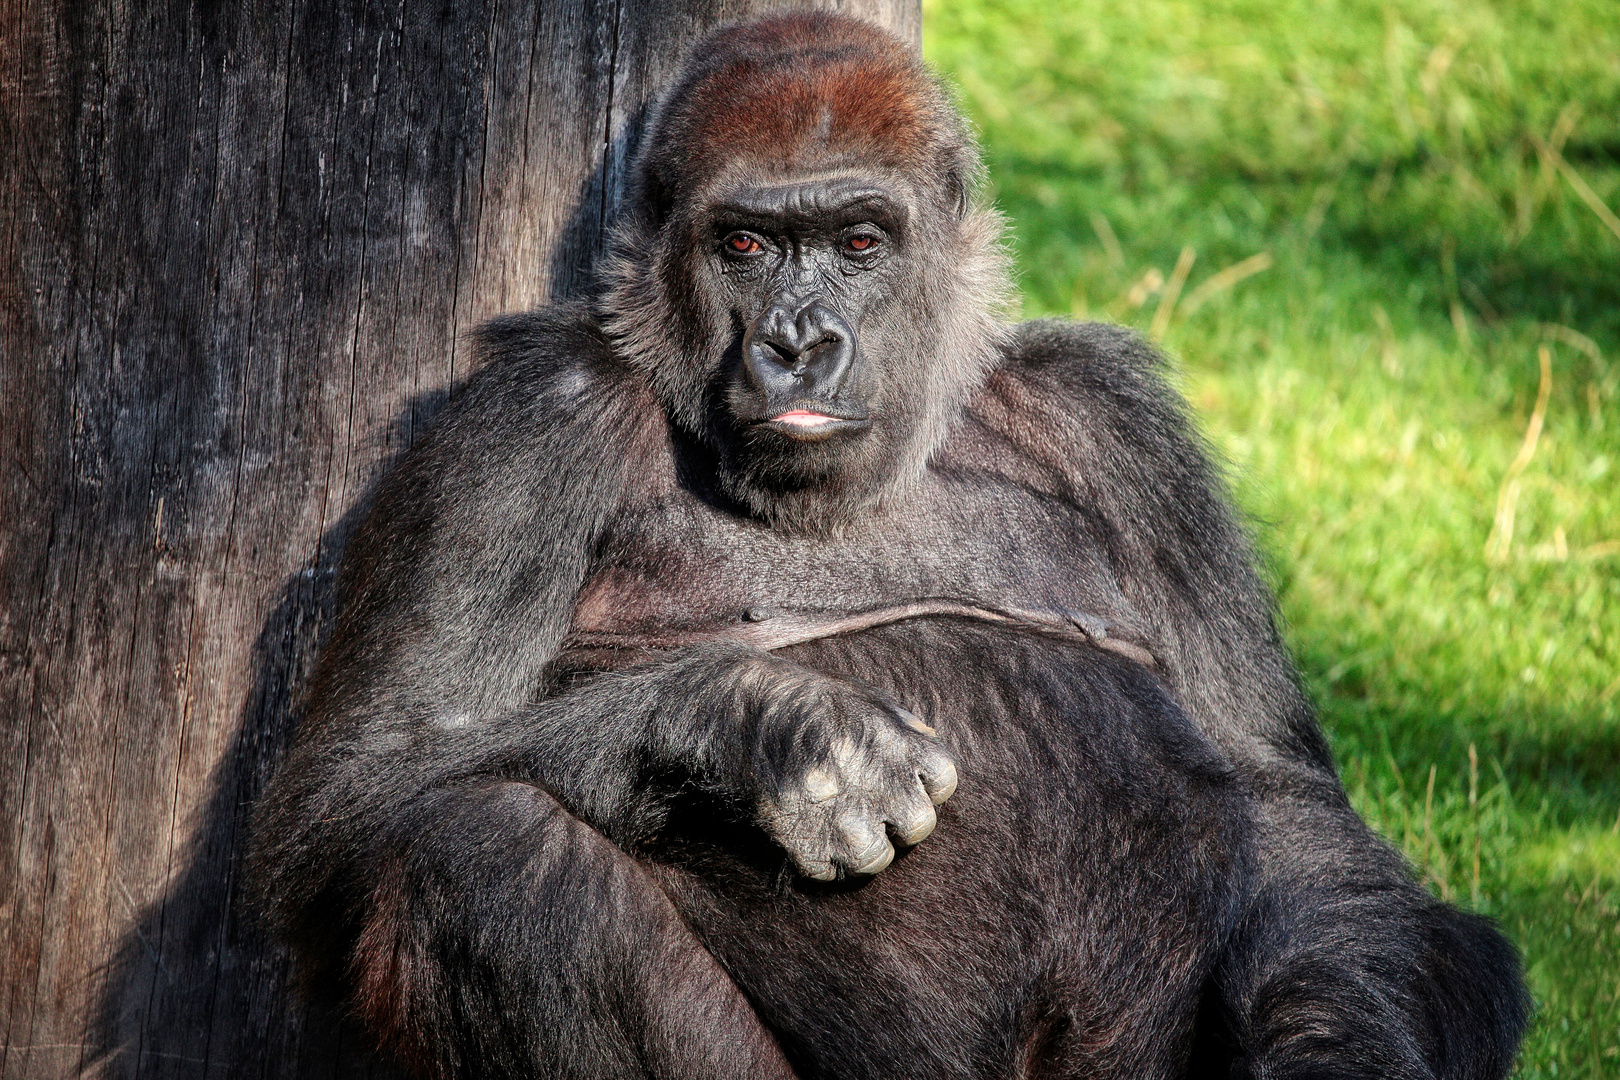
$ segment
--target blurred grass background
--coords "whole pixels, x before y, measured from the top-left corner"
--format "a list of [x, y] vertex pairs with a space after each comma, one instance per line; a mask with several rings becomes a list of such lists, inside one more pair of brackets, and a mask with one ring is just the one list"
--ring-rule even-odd
[[1525, 954], [1538, 1012], [1518, 1076], [1620, 1077], [1620, 219], [1620, 6], [1613, 0], [1199, 0], [928, 0], [924, 46], [981, 130], [995, 199], [1012, 222], [1026, 316], [1071, 315], [1129, 322], [1162, 341], [1209, 434], [1232, 462], [1234, 482], [1267, 551], [1289, 630], [1358, 808], [1405, 852], [1438, 895], [1498, 918]]

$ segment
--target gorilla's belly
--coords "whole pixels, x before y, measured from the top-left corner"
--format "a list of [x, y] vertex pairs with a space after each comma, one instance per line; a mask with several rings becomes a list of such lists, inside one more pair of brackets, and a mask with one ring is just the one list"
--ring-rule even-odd
[[739, 845], [734, 821], [719, 825], [696, 809], [677, 822], [655, 869], [685, 915], [776, 1032], [803, 1077], [1174, 1076], [1182, 1072], [1200, 993], [1248, 883], [1248, 819], [1224, 761], [1193, 729], [1146, 669], [1103, 651], [956, 620], [917, 620], [795, 647], [783, 654], [820, 671], [863, 679], [929, 720], [959, 756], [961, 787], [942, 808], [936, 832], [872, 879], [822, 886], [794, 877], [762, 834]]

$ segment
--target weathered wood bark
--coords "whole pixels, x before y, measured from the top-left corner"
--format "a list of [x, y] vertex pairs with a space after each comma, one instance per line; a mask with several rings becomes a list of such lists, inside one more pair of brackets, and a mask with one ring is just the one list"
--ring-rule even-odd
[[[584, 289], [645, 104], [694, 38], [714, 23], [778, 6], [770, 0], [494, 0], [97, 2], [0, 0], [0, 1078], [78, 1075], [270, 1077], [380, 1072], [329, 1008], [298, 1003], [285, 958], [262, 941], [241, 904], [240, 853], [248, 811], [289, 731], [300, 686], [330, 615], [330, 580], [337, 553], [377, 474], [421, 430], [469, 363], [464, 341], [480, 319]], [[918, 36], [916, 0], [849, 0], [840, 6]]]

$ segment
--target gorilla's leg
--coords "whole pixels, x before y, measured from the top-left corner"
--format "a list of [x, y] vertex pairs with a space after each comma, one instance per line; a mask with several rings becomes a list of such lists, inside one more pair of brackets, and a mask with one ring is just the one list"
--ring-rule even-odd
[[487, 781], [431, 792], [411, 806], [385, 848], [391, 853], [372, 883], [354, 964], [357, 1007], [380, 1037], [404, 1060], [428, 1076], [599, 1078], [787, 1078], [793, 1074], [746, 1000], [637, 863], [535, 786], [510, 781]]
[[1399, 855], [1372, 834], [1353, 812], [1312, 801], [1279, 800], [1262, 806], [1263, 885], [1233, 941], [1220, 976], [1226, 1026], [1235, 1060], [1231, 1075], [1269, 1080], [1347, 1078], [1469, 1080], [1507, 1075], [1528, 1015], [1516, 953], [1490, 922], [1438, 902], [1413, 880]]

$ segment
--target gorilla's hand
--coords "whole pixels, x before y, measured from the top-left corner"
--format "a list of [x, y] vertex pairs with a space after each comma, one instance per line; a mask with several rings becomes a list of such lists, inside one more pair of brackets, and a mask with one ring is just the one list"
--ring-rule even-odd
[[840, 868], [853, 874], [874, 874], [888, 866], [895, 854], [893, 843], [910, 846], [929, 836], [936, 824], [935, 806], [950, 798], [958, 783], [954, 758], [924, 721], [870, 689], [781, 662], [792, 669], [767, 679], [755, 718], [757, 738], [751, 778], [761, 823], [806, 876], [819, 880], [835, 879]]

